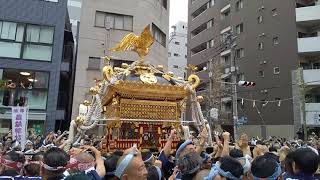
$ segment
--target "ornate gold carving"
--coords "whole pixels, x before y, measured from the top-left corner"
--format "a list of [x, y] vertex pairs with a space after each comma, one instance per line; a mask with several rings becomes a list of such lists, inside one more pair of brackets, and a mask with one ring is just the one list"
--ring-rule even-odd
[[156, 69], [160, 71], [163, 71], [164, 70], [164, 66], [162, 65], [158, 65]]
[[83, 105], [88, 106], [92, 105], [91, 104], [88, 100], [84, 100]]
[[149, 84], [153, 84], [157, 83], [157, 79], [156, 76], [155, 76], [151, 73], [144, 73], [146, 74], [141, 74], [140, 76], [140, 80], [145, 83]]
[[197, 96], [197, 100], [200, 104], [201, 103], [204, 101], [204, 97], [202, 96]]
[[109, 49], [112, 51], [126, 51], [130, 50], [135, 52], [138, 53], [138, 54], [140, 58], [140, 62], [143, 62], [145, 56], [149, 53], [149, 49], [152, 44], [153, 44], [154, 40], [152, 36], [152, 34], [150, 30], [150, 25], [149, 25], [147, 26], [146, 26], [140, 36], [135, 35], [134, 33], [131, 33], [127, 35], [122, 39], [120, 43], [116, 45], [116, 47]]
[[78, 127], [84, 124], [85, 120], [83, 117], [79, 116], [78, 116], [75, 121], [75, 122]]
[[193, 74], [192, 74], [188, 77], [188, 81], [191, 85], [193, 89], [196, 89], [200, 84], [200, 79], [197, 75]]
[[111, 78], [113, 74], [113, 70], [111, 66], [107, 65], [108, 66], [104, 66], [103, 71], [103, 75], [104, 79], [110, 82]]
[[93, 87], [91, 87], [89, 91], [91, 95], [94, 95], [98, 94], [99, 90], [97, 86]]
[[198, 67], [192, 64], [188, 64], [186, 69], [192, 71], [190, 72], [195, 73], [198, 69]]
[[178, 114], [177, 107], [177, 103], [173, 102], [151, 101], [141, 100], [121, 99], [120, 102], [120, 114], [121, 118], [130, 119], [150, 119], [150, 121], [155, 120], [178, 120], [177, 117], [177, 112]]

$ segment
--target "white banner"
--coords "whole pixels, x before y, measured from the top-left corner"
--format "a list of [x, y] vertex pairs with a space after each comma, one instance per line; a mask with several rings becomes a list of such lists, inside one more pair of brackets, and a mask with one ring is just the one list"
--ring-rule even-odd
[[27, 127], [27, 118], [28, 108], [26, 107], [12, 107], [12, 134], [13, 140], [17, 140], [20, 143], [22, 150], [25, 148]]

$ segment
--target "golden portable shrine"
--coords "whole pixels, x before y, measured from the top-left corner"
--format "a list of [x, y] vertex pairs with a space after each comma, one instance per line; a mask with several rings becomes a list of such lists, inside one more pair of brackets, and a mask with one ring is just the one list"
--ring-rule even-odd
[[[139, 60], [134, 62], [130, 65], [122, 63], [121, 67], [114, 67], [110, 66], [108, 57], [103, 57], [107, 64], [103, 69], [103, 80], [96, 80], [96, 86], [91, 88], [90, 93], [94, 96], [89, 111], [86, 117], [79, 117], [75, 120], [71, 122], [69, 140], [69, 145], [78, 141], [85, 131], [97, 125], [97, 122], [103, 120], [106, 122], [106, 136], [102, 147], [110, 151], [117, 149], [126, 149], [132, 147], [135, 143], [140, 149], [163, 148], [171, 127], [178, 129], [188, 122], [183, 123], [181, 114], [185, 109], [187, 98], [191, 99], [192, 119], [195, 120], [189, 122], [198, 127], [204, 125], [204, 121], [200, 106], [195, 95], [194, 89], [198, 86], [200, 81], [198, 77], [193, 74], [189, 76], [188, 81], [182, 79], [169, 72], [164, 72], [163, 66], [159, 65], [156, 67], [144, 62], [143, 58], [148, 54], [149, 48], [154, 41], [150, 31], [150, 27], [148, 25], [140, 36], [131, 33], [124, 37], [122, 40], [112, 51], [125, 51], [129, 50], [137, 52], [140, 58]], [[179, 140], [179, 138], [172, 143], [174, 149]], [[195, 70], [195, 67], [190, 67], [190, 71]], [[185, 137], [188, 133], [190, 132], [184, 132]], [[77, 134], [73, 133], [76, 128]]]

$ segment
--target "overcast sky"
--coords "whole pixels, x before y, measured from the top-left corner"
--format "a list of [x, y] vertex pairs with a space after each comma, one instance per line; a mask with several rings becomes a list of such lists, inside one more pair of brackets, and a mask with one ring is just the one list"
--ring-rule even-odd
[[175, 23], [179, 21], [183, 21], [187, 22], [188, 12], [188, 0], [170, 0], [170, 27], [175, 24]]

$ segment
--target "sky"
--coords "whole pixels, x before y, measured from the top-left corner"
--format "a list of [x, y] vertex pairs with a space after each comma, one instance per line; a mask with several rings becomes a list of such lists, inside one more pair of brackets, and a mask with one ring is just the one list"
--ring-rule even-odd
[[188, 12], [188, 0], [170, 0], [170, 17], [169, 21], [170, 27], [179, 21], [183, 21], [187, 22]]

